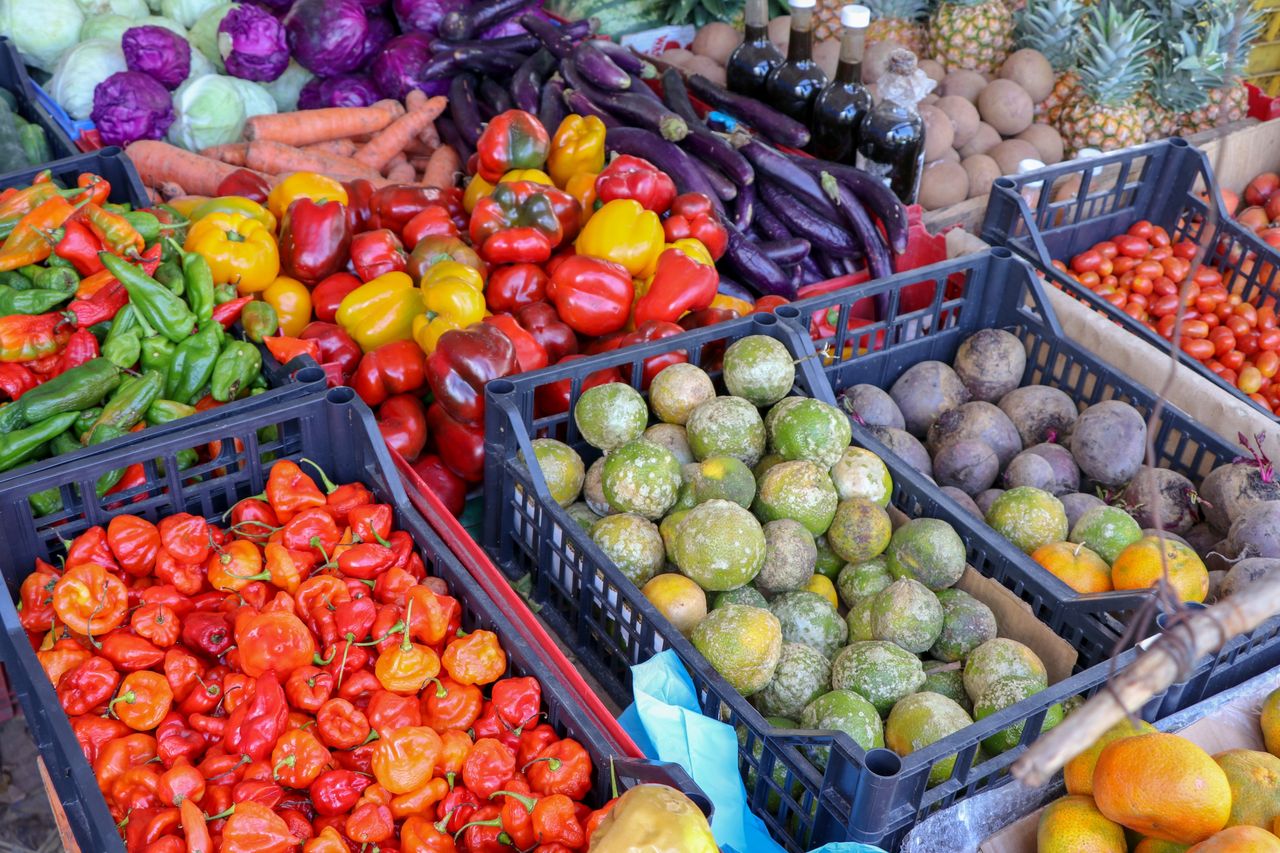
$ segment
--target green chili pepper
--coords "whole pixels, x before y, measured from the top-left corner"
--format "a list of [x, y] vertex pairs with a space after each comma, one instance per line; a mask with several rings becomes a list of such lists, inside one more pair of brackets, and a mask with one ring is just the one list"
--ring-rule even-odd
[[102, 356], [117, 366], [123, 369], [130, 368], [138, 363], [141, 353], [141, 343], [137, 329], [130, 329], [123, 333], [112, 336], [101, 347]]
[[54, 438], [50, 443], [49, 450], [50, 456], [57, 456], [77, 451], [83, 449], [83, 446], [73, 433], [73, 429], [68, 429]]
[[273, 306], [266, 302], [259, 300], [255, 300], [245, 305], [241, 314], [241, 323], [247, 338], [256, 343], [261, 343], [263, 339], [276, 334], [279, 327], [278, 316]]
[[79, 288], [80, 278], [73, 268], [58, 266], [46, 268], [36, 275], [33, 281], [34, 287], [42, 289], [60, 291], [66, 296], [71, 296]]
[[202, 325], [199, 332], [178, 344], [170, 363], [164, 388], [164, 397], [191, 405], [199, 397], [200, 392], [209, 381], [221, 351], [220, 333], [221, 325], [212, 321]]
[[157, 371], [163, 373], [167, 372], [176, 350], [175, 344], [160, 335], [153, 335], [141, 340], [140, 366], [143, 371]]
[[164, 375], [153, 371], [124, 381], [105, 406], [85, 438], [86, 445], [100, 444], [104, 439], [100, 433], [104, 427], [118, 429], [126, 432], [140, 422], [148, 409], [159, 397], [164, 384]]
[[146, 418], [148, 424], [154, 426], [162, 425], [183, 418], [195, 415], [197, 411], [193, 406], [167, 399], [158, 399], [147, 409]]
[[214, 399], [220, 402], [227, 402], [238, 397], [242, 391], [246, 390], [256, 376], [260, 373], [262, 362], [260, 351], [253, 344], [243, 341], [233, 340], [228, 342], [217, 359], [211, 378], [211, 393]]
[[23, 290], [31, 288], [31, 281], [18, 272], [10, 270], [0, 272], [0, 285], [8, 286], [16, 290]]
[[188, 252], [183, 255], [182, 268], [185, 281], [185, 294], [187, 302], [199, 323], [208, 322], [212, 317], [215, 294], [212, 272], [207, 260], [197, 253]]
[[[72, 368], [27, 392], [16, 403], [0, 412], [0, 422], [7, 423], [10, 418], [18, 419], [13, 429], [41, 422], [54, 415], [69, 413], [78, 414], [81, 410], [98, 405], [120, 385], [120, 369], [105, 358], [97, 358]], [[15, 405], [19, 410], [12, 415], [8, 414]]]
[[122, 215], [131, 212], [133, 209], [131, 204], [127, 203], [108, 203], [101, 204], [102, 208], [110, 212]]
[[[185, 449], [175, 453], [175, 457], [179, 471], [189, 469], [198, 463], [199, 459], [198, 455], [194, 449]], [[158, 471], [161, 475], [165, 474], [166, 470], [163, 459], [157, 461], [157, 467]]]
[[102, 408], [96, 406], [81, 411], [77, 419], [72, 426], [71, 431], [77, 438], [84, 435], [94, 424], [102, 412]]
[[141, 236], [145, 244], [149, 246], [160, 238], [162, 229], [160, 221], [155, 215], [145, 211], [131, 211], [122, 215]]
[[70, 271], [76, 275], [77, 282], [80, 277], [72, 262], [54, 252], [45, 262], [46, 266], [52, 268], [65, 269]]
[[185, 280], [180, 264], [176, 259], [170, 259], [161, 264], [156, 270], [155, 279], [166, 286], [175, 296], [183, 297], [185, 289]]
[[29, 265], [18, 268], [17, 272], [29, 281], [34, 281], [36, 275], [44, 269], [44, 267], [39, 265]]
[[224, 283], [216, 286], [214, 292], [214, 306], [233, 301], [240, 296], [235, 286], [228, 283]]
[[163, 285], [132, 264], [108, 252], [100, 252], [99, 258], [110, 273], [124, 285], [136, 310], [156, 331], [175, 343], [181, 343], [191, 338], [191, 332], [196, 323], [194, 316], [186, 304]]
[[37, 519], [51, 515], [63, 509], [63, 503], [60, 488], [54, 487], [32, 494], [27, 498], [31, 509], [33, 518]]
[[31, 426], [0, 436], [0, 470], [9, 470], [32, 458], [51, 440], [68, 429], [78, 416], [77, 412], [71, 411], [57, 414], [39, 421]]
[[17, 290], [5, 285], [0, 285], [0, 315], [9, 315], [13, 314], [34, 315], [46, 313], [59, 304], [68, 300], [69, 294], [54, 290], [38, 289]]

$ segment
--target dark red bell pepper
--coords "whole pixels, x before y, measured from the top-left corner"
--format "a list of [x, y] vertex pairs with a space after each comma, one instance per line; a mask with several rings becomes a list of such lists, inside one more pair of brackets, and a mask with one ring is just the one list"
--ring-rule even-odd
[[539, 301], [522, 306], [513, 312], [520, 325], [532, 335], [546, 350], [549, 363], [557, 363], [567, 356], [578, 352], [579, 346], [576, 334], [561, 318], [553, 305], [545, 301]]
[[[473, 209], [469, 226], [469, 236], [483, 258], [490, 263], [538, 263], [548, 260], [551, 253], [565, 238], [565, 230], [552, 200], [553, 195], [568, 195], [554, 188], [528, 181], [517, 181], [498, 184], [489, 196], [479, 199]], [[574, 205], [578, 203], [569, 196]]]
[[389, 447], [395, 450], [409, 462], [415, 461], [421, 453], [427, 438], [427, 427], [425, 407], [417, 397], [411, 394], [397, 394], [386, 399], [378, 409], [378, 427]]
[[481, 177], [490, 183], [497, 183], [506, 172], [518, 169], [539, 169], [543, 167], [550, 151], [551, 142], [549, 134], [535, 116], [522, 110], [508, 110], [491, 119], [476, 144], [477, 170]]
[[346, 217], [345, 206], [339, 202], [301, 197], [292, 202], [286, 212], [281, 227], [279, 251], [282, 272], [308, 284], [319, 282], [340, 269], [346, 259], [351, 242], [351, 233]]
[[442, 457], [436, 454], [421, 455], [412, 466], [413, 470], [427, 485], [454, 516], [460, 516], [465, 508], [466, 482], [444, 463]]
[[546, 367], [549, 363], [547, 351], [530, 332], [524, 329], [512, 315], [503, 313], [486, 317], [483, 322], [493, 324], [499, 328], [510, 338], [515, 348], [520, 372], [528, 372]]
[[430, 236], [445, 237], [460, 237], [459, 231], [448, 208], [441, 204], [432, 204], [423, 209], [405, 224], [402, 235], [406, 245], [415, 246], [423, 239]]
[[671, 205], [670, 214], [663, 222], [664, 234], [667, 242], [674, 242], [679, 239], [691, 238], [699, 240], [707, 249], [715, 261], [722, 257], [727, 247], [727, 231], [720, 222], [710, 199], [702, 193], [685, 193], [676, 197]]
[[[350, 245], [350, 259], [352, 267], [361, 281], [367, 282], [387, 272], [404, 271], [407, 261], [407, 256], [400, 238], [389, 229], [379, 229], [353, 235]], [[335, 277], [331, 276], [322, 285]]]
[[369, 352], [363, 356], [352, 378], [352, 388], [369, 406], [378, 406], [392, 395], [410, 393], [419, 390], [427, 379], [427, 360], [420, 347], [412, 341], [394, 341]]
[[716, 295], [720, 277], [714, 266], [698, 262], [678, 248], [673, 247], [662, 251], [648, 290], [634, 305], [634, 322], [638, 327], [650, 321], [675, 322], [686, 313], [709, 307]]
[[453, 418], [439, 402], [434, 402], [427, 408], [427, 427], [442, 462], [451, 471], [466, 482], [477, 483], [484, 479], [484, 427], [464, 424]]
[[343, 184], [348, 196], [346, 212], [350, 234], [357, 234], [369, 230], [372, 216], [371, 205], [372, 197], [377, 189], [370, 181], [363, 179], [357, 179]]
[[343, 298], [362, 285], [363, 281], [356, 276], [345, 272], [338, 272], [326, 278], [314, 287], [311, 293], [313, 312], [317, 320], [332, 323]]
[[[663, 339], [684, 333], [685, 330], [675, 323], [657, 320], [649, 320], [642, 324], [635, 330], [624, 336], [620, 343], [621, 347]], [[676, 350], [645, 359], [642, 372], [642, 387], [647, 388], [657, 374], [670, 365], [689, 361], [685, 350]]]
[[677, 324], [686, 331], [736, 319], [740, 316], [736, 309], [711, 307], [691, 312], [681, 317]]
[[447, 331], [439, 340], [436, 349], [427, 360], [427, 380], [436, 399], [452, 417], [463, 423], [482, 427], [484, 416], [484, 386], [488, 381], [516, 373], [518, 369], [515, 347], [505, 333], [492, 324], [476, 323], [465, 329]]
[[237, 169], [230, 173], [220, 182], [214, 196], [239, 196], [247, 198], [259, 204], [265, 204], [271, 187], [259, 173], [246, 169]]
[[[568, 411], [571, 382], [566, 378], [542, 385], [535, 389], [535, 412], [538, 417], [559, 414]], [[608, 367], [590, 374], [583, 381], [581, 391], [607, 383], [625, 381], [618, 367]], [[561, 358], [562, 363], [586, 357], [585, 355], [574, 353]]]
[[545, 299], [546, 286], [549, 279], [547, 274], [540, 265], [531, 263], [517, 263], [498, 267], [492, 270], [485, 285], [486, 302], [491, 312], [512, 312], [525, 305]]
[[555, 306], [561, 318], [570, 328], [584, 335], [599, 336], [621, 329], [626, 323], [633, 304], [634, 287], [630, 274], [621, 265], [602, 259], [578, 255], [566, 259], [555, 269], [547, 288], [548, 296]]
[[405, 226], [413, 217], [432, 204], [443, 204], [450, 213], [459, 229], [466, 227], [467, 215], [462, 205], [462, 191], [456, 188], [443, 188], [407, 185], [389, 185], [374, 191], [369, 201], [370, 215], [368, 228], [388, 228], [401, 236]]
[[320, 361], [322, 365], [334, 364], [338, 365], [341, 384], [347, 384], [359, 365], [362, 355], [359, 346], [343, 328], [332, 322], [324, 322], [316, 320], [308, 324], [299, 335], [302, 340], [314, 340], [320, 349]]
[[603, 204], [613, 200], [630, 199], [637, 201], [646, 209], [661, 215], [667, 211], [676, 197], [676, 188], [672, 178], [645, 159], [629, 155], [619, 155], [597, 175], [595, 187], [598, 200]]

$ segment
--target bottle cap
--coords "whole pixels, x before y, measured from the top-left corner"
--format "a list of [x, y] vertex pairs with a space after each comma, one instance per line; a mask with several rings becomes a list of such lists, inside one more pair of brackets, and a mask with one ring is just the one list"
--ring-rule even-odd
[[787, 5], [793, 8], [808, 9], [813, 9], [816, 5], [816, 0], [795, 0]]
[[1029, 158], [1018, 161], [1017, 174], [1023, 174], [1040, 169], [1045, 168], [1045, 163], [1037, 159]]
[[841, 8], [840, 19], [842, 27], [858, 29], [867, 28], [871, 20], [871, 13], [868, 7], [860, 5], [846, 5]]

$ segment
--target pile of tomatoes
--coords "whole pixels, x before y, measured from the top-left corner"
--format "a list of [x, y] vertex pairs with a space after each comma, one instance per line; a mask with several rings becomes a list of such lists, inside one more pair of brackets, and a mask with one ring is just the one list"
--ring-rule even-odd
[[235, 504], [224, 527], [183, 512], [153, 522], [120, 514], [106, 527], [91, 527], [70, 543], [61, 569], [41, 561], [21, 586], [20, 616], [130, 853], [356, 853], [496, 853], [515, 850], [560, 853], [582, 850], [605, 814], [579, 802], [591, 790], [592, 762], [583, 746], [542, 722], [541, 685], [532, 677], [506, 677], [507, 657], [494, 632], [461, 630], [461, 606], [441, 579], [429, 576], [408, 532], [393, 529], [393, 511], [360, 483], [321, 487], [295, 463], [281, 460], [272, 467], [264, 494]]
[[1180, 348], [1269, 412], [1280, 411], [1280, 382], [1274, 380], [1280, 367], [1280, 330], [1277, 326], [1275, 299], [1270, 296], [1253, 304], [1231, 290], [1221, 271], [1201, 263], [1192, 276], [1190, 269], [1198, 247], [1190, 241], [1173, 242], [1166, 230], [1145, 220], [1135, 223], [1128, 231], [1074, 256], [1068, 264], [1055, 260], [1053, 266], [1167, 340], [1172, 339], [1179, 305], [1185, 306], [1179, 340]]

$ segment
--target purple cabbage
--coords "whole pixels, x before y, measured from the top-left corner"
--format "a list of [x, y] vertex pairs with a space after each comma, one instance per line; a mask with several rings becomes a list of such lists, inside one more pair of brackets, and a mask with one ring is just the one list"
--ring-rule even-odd
[[396, 37], [386, 44], [382, 52], [372, 63], [371, 72], [374, 81], [383, 97], [403, 100], [410, 91], [418, 88], [429, 95], [444, 94], [448, 87], [448, 80], [427, 79], [424, 75], [432, 59], [431, 46], [433, 39], [423, 33], [411, 33]]
[[299, 95], [298, 109], [315, 109], [329, 107], [359, 107], [371, 105], [380, 99], [380, 94], [370, 78], [362, 74], [345, 74], [327, 78], [314, 78], [304, 85]]
[[360, 64], [368, 25], [364, 10], [359, 0], [298, 0], [285, 19], [289, 46], [298, 62], [318, 76], [330, 76], [354, 70]]
[[130, 70], [113, 74], [95, 88], [91, 118], [98, 130], [103, 143], [123, 147], [139, 139], [161, 140], [176, 118], [170, 94], [161, 83], [148, 73]]
[[190, 74], [191, 48], [188, 41], [167, 28], [156, 26], [141, 26], [127, 29], [122, 36], [121, 45], [128, 70], [146, 75], [157, 81], [168, 90], [175, 90]]
[[452, 11], [460, 11], [469, 5], [467, 0], [393, 0], [393, 10], [402, 30], [406, 33], [421, 33], [432, 38], [437, 36], [440, 23], [446, 14]]
[[368, 30], [365, 39], [360, 62], [358, 67], [366, 68], [369, 64], [382, 50], [387, 43], [397, 35], [396, 25], [391, 19], [382, 15], [369, 15], [368, 20]]
[[246, 80], [268, 82], [275, 80], [283, 73], [290, 59], [284, 26], [271, 14], [255, 6], [242, 5], [233, 7], [221, 21], [218, 31], [218, 50], [223, 53], [227, 74]]
[[281, 15], [287, 12], [295, 0], [252, 0], [255, 4], [269, 10], [275, 14]]

